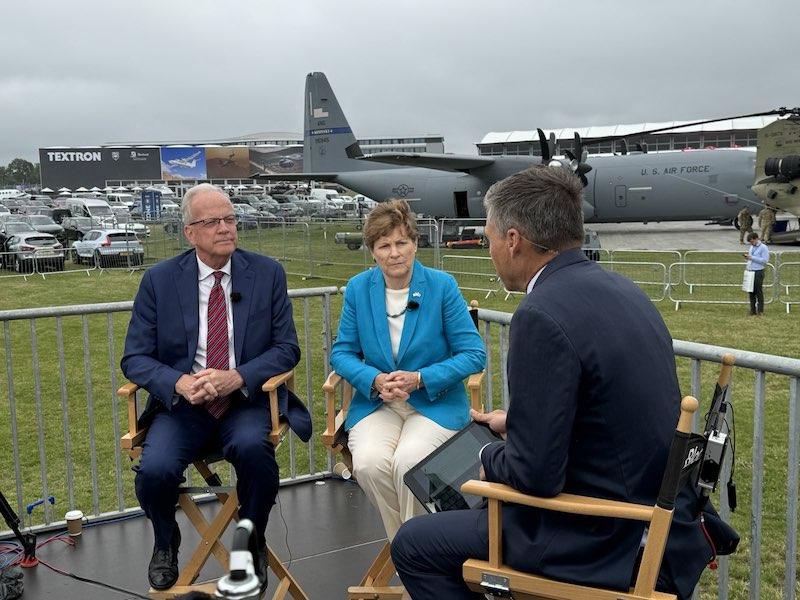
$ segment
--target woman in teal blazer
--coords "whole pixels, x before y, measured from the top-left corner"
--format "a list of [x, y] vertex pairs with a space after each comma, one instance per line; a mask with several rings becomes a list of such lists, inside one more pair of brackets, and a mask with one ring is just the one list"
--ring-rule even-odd
[[415, 259], [418, 235], [414, 216], [405, 200], [383, 202], [371, 212], [364, 227], [364, 240], [378, 266], [353, 277], [347, 285], [337, 339], [332, 347], [331, 366], [354, 387], [354, 393], [346, 421], [355, 477], [371, 501], [379, 509], [390, 541], [404, 520], [424, 511], [403, 482], [404, 473], [469, 422], [469, 406], [463, 383], [464, 378], [484, 368], [486, 356], [483, 342], [470, 317], [464, 300], [453, 277], [446, 273], [425, 267]]

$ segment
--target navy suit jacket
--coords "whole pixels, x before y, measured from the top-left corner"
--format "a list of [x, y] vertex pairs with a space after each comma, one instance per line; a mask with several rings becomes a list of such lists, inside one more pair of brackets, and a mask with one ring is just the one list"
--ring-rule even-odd
[[[680, 395], [671, 337], [662, 319], [645, 294], [628, 279], [605, 270], [575, 249], [562, 252], [545, 267], [531, 292], [522, 300], [511, 321], [508, 361], [510, 404], [507, 416], [507, 441], [488, 445], [481, 454], [487, 480], [504, 483], [526, 493], [550, 497], [562, 492], [654, 505], [679, 414]], [[628, 589], [644, 526], [639, 522], [562, 514], [509, 504], [503, 511], [504, 550], [508, 565], [565, 581]], [[691, 545], [702, 538], [692, 537], [688, 550], [698, 549]], [[707, 559], [708, 547], [698, 554]]]
[[[181, 375], [191, 372], [197, 346], [200, 314], [199, 308], [198, 266], [195, 251], [191, 250], [176, 257], [160, 262], [145, 272], [136, 297], [127, 335], [121, 366], [124, 376], [150, 392], [148, 404], [140, 419], [141, 426], [147, 426], [157, 411], [171, 410], [176, 397], [175, 384]], [[242, 250], [236, 250], [231, 257], [231, 291], [240, 294], [240, 300], [232, 303], [236, 369], [243, 378], [249, 401], [267, 405], [268, 399], [261, 387], [268, 378], [294, 368], [301, 356], [292, 316], [292, 306], [287, 294], [286, 276], [280, 264], [270, 258]], [[301, 401], [283, 387], [279, 392], [280, 410], [300, 438], [307, 442], [311, 434], [311, 419]]]

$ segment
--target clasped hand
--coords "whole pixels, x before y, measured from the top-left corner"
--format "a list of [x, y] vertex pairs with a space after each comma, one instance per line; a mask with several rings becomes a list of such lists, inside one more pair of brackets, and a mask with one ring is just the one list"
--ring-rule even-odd
[[418, 388], [419, 377], [416, 372], [400, 371], [395, 371], [387, 374], [383, 373], [379, 374], [375, 379], [374, 385], [378, 392], [381, 399], [385, 402], [391, 402], [406, 401], [412, 392]]
[[197, 405], [203, 404], [220, 396], [225, 396], [242, 387], [244, 383], [240, 374], [234, 369], [227, 370], [211, 369], [205, 369], [194, 374], [183, 374], [175, 384], [175, 391], [186, 399], [190, 404]]

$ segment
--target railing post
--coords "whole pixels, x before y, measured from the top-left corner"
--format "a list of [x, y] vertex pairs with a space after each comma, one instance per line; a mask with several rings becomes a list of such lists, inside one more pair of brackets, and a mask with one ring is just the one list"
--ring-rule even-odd
[[753, 431], [753, 450], [751, 520], [750, 577], [749, 599], [754, 600], [760, 600], [760, 585], [761, 571], [760, 567], [761, 553], [762, 523], [762, 513], [764, 443], [764, 421], [765, 372], [759, 369], [756, 373], [754, 396]]
[[790, 380], [789, 389], [789, 415], [787, 497], [786, 557], [784, 591], [784, 600], [794, 600], [797, 571], [797, 562], [798, 498], [798, 476], [800, 456], [798, 445], [800, 441], [800, 407], [798, 407], [799, 380], [796, 376]]

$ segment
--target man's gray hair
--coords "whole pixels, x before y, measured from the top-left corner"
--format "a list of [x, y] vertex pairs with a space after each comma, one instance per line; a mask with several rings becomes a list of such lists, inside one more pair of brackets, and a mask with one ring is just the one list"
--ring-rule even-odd
[[581, 245], [584, 238], [582, 199], [583, 187], [579, 178], [566, 168], [537, 165], [508, 177], [492, 185], [486, 193], [484, 200], [487, 217], [504, 237], [510, 228], [516, 229], [529, 241], [553, 250], [560, 250]]
[[187, 225], [193, 221], [193, 217], [191, 209], [191, 203], [196, 196], [202, 193], [218, 193], [230, 201], [228, 194], [226, 194], [224, 190], [219, 187], [209, 183], [202, 183], [192, 187], [187, 191], [182, 200], [181, 207], [183, 224]]

